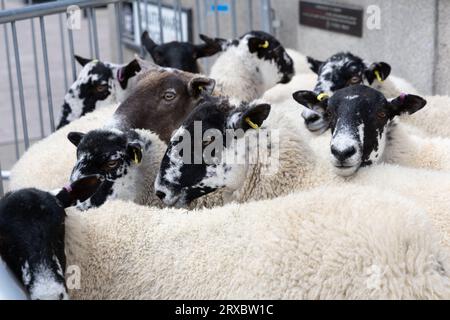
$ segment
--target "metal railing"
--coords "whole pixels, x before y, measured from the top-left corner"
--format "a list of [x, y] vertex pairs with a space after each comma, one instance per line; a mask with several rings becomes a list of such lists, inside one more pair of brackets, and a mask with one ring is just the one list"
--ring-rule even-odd
[[[131, 3], [137, 11], [139, 36], [144, 29], [148, 29], [150, 20], [148, 4], [157, 6], [157, 20], [160, 42], [165, 42], [163, 12], [167, 8], [172, 8], [176, 41], [188, 38], [183, 29], [182, 12], [188, 6], [181, 0], [63, 0], [40, 4], [34, 4], [29, 0], [27, 6], [16, 8], [7, 8], [4, 0], [0, 0], [0, 24], [3, 29], [4, 49], [6, 64], [7, 81], [0, 84], [0, 95], [3, 91], [5, 96], [0, 97], [9, 109], [10, 120], [0, 118], [0, 127], [10, 125], [10, 130], [0, 131], [0, 172], [0, 197], [6, 189], [3, 182], [9, 178], [8, 169], [32, 143], [41, 139], [55, 131], [55, 102], [61, 102], [70, 85], [77, 77], [77, 68], [74, 57], [81, 45], [87, 46], [89, 55], [98, 59], [103, 55], [100, 38], [101, 32], [107, 32], [109, 37], [117, 42], [110, 55], [118, 63], [123, 63], [125, 58], [125, 50], [134, 45], [124, 38], [125, 27], [123, 7]], [[225, 33], [232, 38], [253, 28], [256, 20], [260, 21], [259, 28], [268, 32], [272, 31], [271, 5], [270, 0], [229, 1], [228, 15], [223, 15], [219, 9], [222, 4], [217, 0], [191, 0], [193, 21], [192, 28], [198, 33], [205, 33], [221, 37]], [[79, 41], [75, 39], [74, 31], [66, 26], [69, 7], [76, 5], [85, 12], [84, 22], [87, 26], [86, 31], [81, 33], [85, 39]], [[114, 20], [114, 29], [104, 28], [99, 32], [98, 11], [105, 6]], [[61, 66], [55, 67], [53, 55], [60, 52]], [[21, 37], [24, 30], [30, 33], [30, 38], [25, 41]], [[239, 21], [239, 13], [242, 19], [242, 11], [247, 11], [246, 21]], [[58, 19], [53, 21], [52, 28], [47, 27], [51, 16]], [[25, 62], [24, 55], [31, 52], [31, 57]], [[49, 38], [53, 44], [59, 38], [59, 44], [49, 46]], [[36, 100], [29, 100], [33, 95], [28, 91], [34, 91]], [[2, 86], [9, 86], [9, 96], [6, 89], [1, 91]], [[253, 14], [258, 5], [260, 14]], [[209, 64], [207, 59], [204, 66], [207, 71]], [[17, 26], [27, 24], [22, 30]], [[24, 48], [24, 44], [30, 44], [28, 49]], [[224, 28], [225, 23], [229, 28]], [[193, 40], [199, 40], [196, 36]]]

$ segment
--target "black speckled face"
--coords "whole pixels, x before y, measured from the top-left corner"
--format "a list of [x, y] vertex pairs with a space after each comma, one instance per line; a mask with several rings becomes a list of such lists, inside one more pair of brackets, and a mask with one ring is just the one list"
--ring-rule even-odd
[[250, 127], [243, 119], [250, 118], [260, 126], [270, 113], [270, 105], [250, 105], [243, 103], [238, 107], [233, 107], [225, 98], [215, 98], [211, 97], [196, 108], [172, 137], [160, 167], [160, 171], [155, 186], [156, 194], [169, 206], [183, 206], [200, 197], [220, 189], [236, 184], [243, 166], [232, 160], [236, 158], [245, 156], [245, 151], [236, 146], [234, 142], [240, 139]]
[[137, 142], [139, 138], [136, 132], [132, 130], [125, 133], [117, 130], [95, 130], [85, 134], [73, 132], [69, 134], [68, 138], [77, 148], [77, 161], [71, 175], [71, 181], [79, 180], [82, 177], [93, 175], [98, 175], [102, 177], [104, 181], [97, 192], [90, 200], [89, 205], [98, 207], [105, 202], [107, 198], [113, 191], [112, 189], [115, 181], [126, 176], [133, 164], [142, 162], [142, 146]]
[[269, 34], [261, 31], [253, 31], [244, 35], [240, 40], [248, 43], [248, 48], [251, 53], [256, 53], [259, 59], [267, 61], [275, 66], [279, 75], [278, 83], [289, 83], [295, 74], [294, 65], [292, 58], [288, 54], [283, 46], [276, 38]]
[[392, 121], [397, 116], [405, 113], [412, 114], [425, 107], [426, 101], [420, 97], [412, 95], [402, 95], [389, 103], [382, 93], [372, 88], [362, 85], [355, 85], [338, 90], [330, 99], [317, 102], [317, 93], [309, 91], [300, 91], [294, 94], [294, 98], [303, 105], [310, 108], [319, 103], [321, 107], [321, 116], [328, 121], [332, 134], [330, 153], [331, 161], [339, 175], [346, 176], [352, 175], [362, 166], [367, 166], [379, 162], [383, 157]]

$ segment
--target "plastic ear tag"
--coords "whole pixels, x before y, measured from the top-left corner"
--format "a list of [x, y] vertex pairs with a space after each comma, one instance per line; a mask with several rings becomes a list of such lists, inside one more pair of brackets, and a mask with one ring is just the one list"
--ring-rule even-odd
[[91, 61], [95, 64], [96, 64], [100, 61], [98, 59], [94, 59]]
[[266, 40], [264, 43], [259, 46], [260, 47], [264, 49], [265, 49], [269, 48], [270, 44], [269, 41]]
[[198, 87], [199, 91], [204, 91], [204, 87], [202, 86], [200, 86]]
[[318, 95], [317, 98], [318, 101], [321, 102], [326, 99], [330, 97], [326, 94], [324, 93], [322, 93]]
[[136, 165], [141, 163], [141, 158], [140, 160], [138, 154], [136, 150], [133, 150], [134, 157], [133, 161]]
[[259, 126], [251, 121], [249, 117], [247, 117], [246, 119], [245, 117], [245, 122], [252, 128], [256, 130], [259, 129]]
[[378, 70], [375, 70], [374, 73], [376, 77], [379, 82], [383, 82], [384, 81], [381, 76]]

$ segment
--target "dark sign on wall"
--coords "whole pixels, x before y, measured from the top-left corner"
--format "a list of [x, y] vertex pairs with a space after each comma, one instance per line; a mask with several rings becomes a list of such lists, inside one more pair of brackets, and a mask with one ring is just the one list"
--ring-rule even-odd
[[363, 15], [363, 9], [336, 4], [331, 5], [309, 1], [300, 1], [300, 24], [303, 25], [346, 34], [359, 37], [362, 37]]

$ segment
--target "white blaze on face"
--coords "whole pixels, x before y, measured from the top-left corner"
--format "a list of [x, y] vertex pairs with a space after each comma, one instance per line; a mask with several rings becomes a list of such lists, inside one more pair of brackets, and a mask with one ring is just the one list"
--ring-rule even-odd
[[375, 164], [379, 163], [383, 156], [386, 145], [387, 136], [386, 132], [388, 129], [388, 124], [384, 129], [382, 134], [380, 135], [379, 131], [377, 129], [377, 139], [378, 145], [376, 149], [372, 151], [370, 155], [368, 160]]
[[40, 300], [68, 300], [68, 295], [66, 289], [63, 283], [57, 280], [52, 270], [47, 266], [41, 263], [34, 272], [33, 275], [34, 280], [29, 289], [31, 298], [33, 300], [39, 299]]

